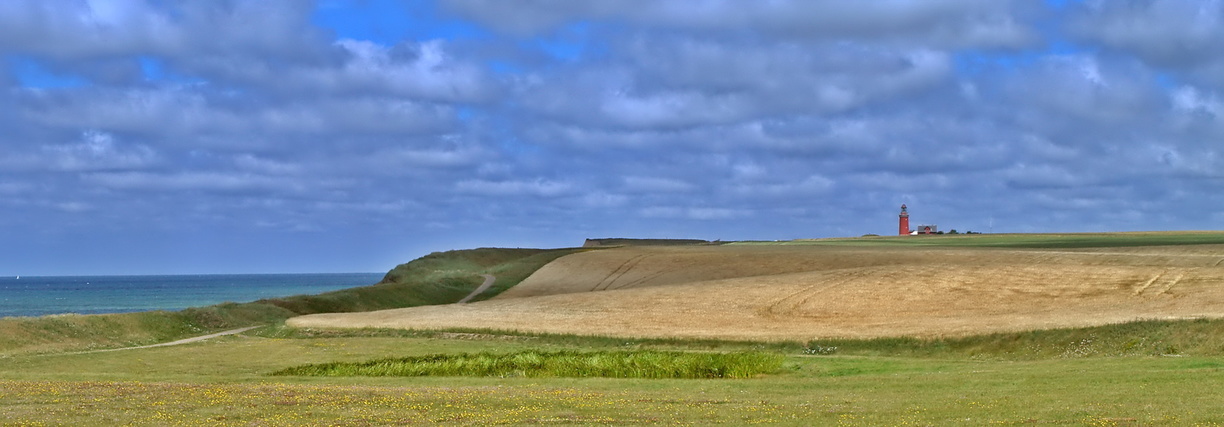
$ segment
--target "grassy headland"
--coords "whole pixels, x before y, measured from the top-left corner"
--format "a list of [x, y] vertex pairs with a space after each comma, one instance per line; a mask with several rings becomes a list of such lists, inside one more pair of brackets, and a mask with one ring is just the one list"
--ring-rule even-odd
[[268, 299], [245, 303], [228, 303], [179, 311], [159, 311], [97, 315], [57, 315], [37, 317], [0, 318], [0, 355], [35, 352], [79, 351], [145, 345], [185, 338], [228, 329], [279, 322], [296, 315], [335, 312], [350, 312], [453, 303], [473, 291], [483, 281], [477, 274], [492, 274], [498, 277], [495, 286], [484, 293], [478, 300], [493, 296], [523, 280], [535, 270], [554, 259], [581, 249], [512, 249], [480, 248], [433, 253], [394, 268], [377, 284], [314, 295], [305, 295]]

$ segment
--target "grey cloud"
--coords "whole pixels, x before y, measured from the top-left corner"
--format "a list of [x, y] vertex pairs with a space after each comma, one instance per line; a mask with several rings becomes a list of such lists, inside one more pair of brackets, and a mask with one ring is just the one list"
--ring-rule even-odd
[[486, 0], [452, 0], [447, 2], [458, 13], [507, 32], [524, 35], [544, 33], [571, 22], [585, 20], [618, 20], [640, 25], [687, 31], [732, 32], [750, 32], [796, 39], [836, 39], [851, 38], [911, 44], [969, 47], [998, 47], [1011, 48], [1027, 46], [1038, 40], [1035, 32], [1024, 22], [1017, 22], [1017, 16], [1023, 17], [1032, 13], [1025, 2], [1013, 1], [986, 2], [967, 0], [856, 2], [826, 1], [725, 1], [713, 0], [691, 1], [603, 0], [579, 2], [560, 0], [510, 3]]
[[739, 197], [749, 200], [756, 200], [763, 199], [775, 202], [782, 201], [792, 201], [798, 198], [814, 198], [832, 195], [831, 191], [836, 187], [836, 181], [820, 175], [811, 175], [806, 177], [797, 176], [790, 180], [776, 182], [756, 183], [740, 183], [732, 184], [727, 190]]
[[445, 168], [477, 165], [485, 161], [491, 160], [492, 153], [488, 150], [475, 146], [452, 149], [392, 149], [381, 153], [377, 156], [386, 160], [388, 167], [401, 167], [405, 166], [420, 167], [441, 167]]
[[1040, 107], [1040, 113], [1080, 121], [1089, 121], [1100, 124], [1118, 124], [1152, 120], [1152, 112], [1162, 108], [1167, 99], [1152, 82], [1152, 74], [1141, 67], [1123, 62], [1105, 62], [1096, 57], [1086, 55], [1051, 56], [1037, 64], [1024, 75], [1013, 75], [1012, 79], [1004, 84], [1013, 97]]
[[299, 175], [305, 171], [305, 169], [302, 164], [264, 158], [248, 153], [235, 156], [233, 162], [237, 169], [244, 171], [267, 175]]
[[1080, 15], [1071, 21], [1071, 29], [1083, 37], [1103, 43], [1108, 46], [1134, 52], [1142, 58], [1157, 65], [1177, 68], [1200, 65], [1224, 60], [1224, 54], [1219, 45], [1224, 38], [1224, 3], [1217, 0], [1202, 1], [1196, 0], [1133, 0], [1101, 1], [1089, 1], [1079, 11]]
[[[386, 48], [367, 42], [343, 40], [337, 43], [349, 53], [349, 58], [337, 72], [329, 69], [313, 70], [312, 76], [304, 78], [301, 88], [309, 89], [316, 82], [323, 86], [334, 85], [360, 88], [365, 91], [383, 94], [393, 94], [419, 99], [449, 102], [476, 102], [485, 100], [492, 96], [495, 90], [495, 83], [478, 64], [459, 60], [448, 53], [444, 44], [438, 41], [407, 44]], [[411, 55], [396, 54], [405, 51], [411, 51]]]
[[[909, 202], [916, 220], [959, 230], [992, 231], [1081, 231], [1095, 227], [1134, 229], [1201, 227], [1222, 215], [1224, 92], [1210, 75], [1220, 62], [1202, 48], [1197, 30], [1214, 37], [1213, 25], [1161, 40], [1187, 40], [1188, 49], [1161, 51], [1159, 46], [1112, 32], [1112, 26], [1152, 9], [1151, 32], [1194, 16], [1156, 11], [1175, 3], [1158, 2], [1069, 6], [1078, 15], [1072, 24], [1043, 2], [943, 0], [924, 2], [589, 1], [489, 2], [457, 0], [448, 4], [460, 16], [524, 36], [432, 41], [403, 40], [392, 46], [332, 37], [312, 24], [307, 2], [73, 2], [83, 20], [34, 2], [0, 4], [0, 50], [88, 81], [83, 87], [21, 88], [10, 71], [0, 78], [0, 195], [0, 223], [10, 225], [45, 215], [44, 233], [69, 233], [100, 228], [213, 233], [309, 233], [332, 242], [384, 238], [383, 248], [430, 238], [445, 249], [468, 243], [567, 245], [586, 237], [617, 235], [720, 238], [786, 238], [892, 232], [897, 204]], [[164, 78], [145, 82], [139, 57], [163, 68]], [[549, 56], [553, 40], [578, 54]]]
[[247, 192], [255, 191], [282, 190], [301, 191], [301, 184], [296, 182], [263, 175], [226, 173], [222, 172], [182, 172], [164, 173], [142, 172], [104, 172], [84, 175], [83, 180], [108, 188], [126, 190], [193, 191]]
[[200, 132], [212, 129], [234, 127], [243, 122], [243, 115], [236, 112], [210, 108], [210, 102], [205, 95], [198, 91], [173, 89], [114, 89], [98, 88], [73, 91], [25, 91], [14, 100], [28, 120], [50, 127], [74, 129], [85, 128], [150, 135], [160, 135]]
[[5, 182], [0, 184], [0, 194], [11, 196], [31, 192], [36, 188], [34, 186], [24, 182]]
[[210, 80], [216, 80], [224, 86], [229, 85], [271, 94], [278, 97], [297, 97], [303, 95], [397, 97], [420, 101], [450, 103], [476, 103], [487, 102], [498, 94], [498, 84], [482, 65], [450, 53], [452, 46], [441, 41], [415, 42], [405, 41], [396, 46], [384, 47], [371, 42], [343, 39], [329, 45], [331, 60], [289, 65], [247, 58], [226, 56], [182, 58], [176, 61], [180, 66]]
[[206, 142], [211, 135], [228, 135], [232, 140], [224, 143], [240, 142], [242, 146], [251, 147], [257, 138], [275, 135], [351, 135], [355, 134], [416, 135], [440, 132], [454, 127], [453, 110], [445, 105], [415, 102], [410, 100], [369, 98], [331, 98], [316, 100], [308, 104], [289, 102], [270, 104], [255, 99], [233, 100], [217, 96], [202, 89], [160, 88], [139, 89], [95, 89], [66, 92], [28, 93], [15, 99], [27, 119], [48, 126], [65, 129], [96, 129], [140, 135], [146, 138], [158, 138], [171, 145]]
[[145, 168], [158, 163], [158, 157], [154, 151], [147, 146], [139, 145], [125, 146], [117, 143], [112, 135], [95, 131], [85, 131], [79, 143], [43, 147], [44, 153], [49, 157], [51, 169], [62, 171], [83, 171]]
[[170, 3], [138, 0], [85, 2], [24, 0], [4, 3], [0, 10], [0, 44], [5, 50], [66, 60], [81, 60], [128, 55], [157, 55], [182, 58], [216, 55], [238, 55], [251, 58], [275, 57], [296, 62], [315, 61], [327, 58], [323, 32], [311, 26], [309, 20], [312, 7], [309, 3], [289, 0], [259, 1], [222, 1]]
[[18, 2], [0, 6], [0, 48], [30, 56], [55, 70], [105, 84], [137, 84], [142, 76], [141, 64], [134, 58], [143, 56], [185, 79], [243, 91], [273, 91], [282, 96], [298, 93], [352, 93], [402, 96], [420, 100], [450, 102], [488, 100], [497, 87], [481, 66], [457, 60], [447, 52], [443, 42], [406, 42], [390, 49], [362, 41], [349, 40], [329, 41], [325, 32], [310, 24], [311, 5], [304, 1], [234, 1], [166, 3], [149, 1], [101, 2]]
[[639, 39], [617, 47], [599, 68], [573, 68], [560, 71], [558, 75], [540, 75], [526, 81], [519, 90], [522, 105], [545, 117], [582, 126], [633, 129], [677, 130], [695, 126], [722, 125], [779, 115], [838, 113], [872, 106], [902, 96], [911, 96], [945, 83], [951, 74], [950, 58], [944, 53], [926, 50], [897, 50], [849, 44], [760, 46], [746, 41], [717, 42], [662, 36], [652, 39]]
[[654, 194], [661, 193], [686, 193], [697, 189], [697, 186], [685, 181], [677, 179], [651, 176], [628, 176], [623, 178], [625, 190], [633, 192], [642, 192]]
[[113, 135], [95, 130], [86, 130], [74, 138], [50, 141], [11, 141], [0, 148], [4, 154], [0, 161], [0, 165], [8, 172], [26, 173], [57, 172], [74, 172], [142, 169], [154, 166], [162, 162], [161, 157], [151, 147], [116, 140]]
[[693, 220], [723, 220], [743, 218], [752, 216], [755, 212], [749, 209], [738, 209], [714, 207], [688, 207], [666, 206], [652, 206], [643, 208], [638, 211], [639, 215], [646, 218], [678, 219]]
[[1224, 138], [1224, 102], [1220, 95], [1210, 93], [1188, 85], [1174, 89], [1169, 95], [1172, 106], [1172, 113], [1171, 124], [1173, 128], [1188, 135], [1192, 135], [1201, 141]]
[[1191, 0], [1123, 0], [1119, 1], [1092, 1], [1077, 9], [1078, 14], [1070, 20], [1068, 26], [1071, 32], [1086, 42], [1098, 44], [1125, 55], [1132, 55], [1156, 67], [1188, 79], [1209, 83], [1217, 90], [1224, 90], [1224, 50], [1220, 49], [1220, 41], [1224, 39], [1224, 2], [1216, 0], [1203, 1]]
[[456, 191], [467, 194], [502, 197], [525, 197], [523, 196], [550, 198], [569, 194], [575, 191], [575, 187], [569, 183], [546, 180], [514, 180], [496, 181], [472, 179], [457, 182], [455, 186]]

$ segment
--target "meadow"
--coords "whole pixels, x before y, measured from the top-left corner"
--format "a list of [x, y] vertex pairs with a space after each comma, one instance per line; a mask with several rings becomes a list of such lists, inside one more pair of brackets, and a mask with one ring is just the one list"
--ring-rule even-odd
[[[768, 346], [741, 342], [611, 342], [602, 338], [437, 332], [412, 334], [395, 331], [359, 331], [350, 336], [332, 331], [289, 338], [267, 338], [287, 332], [270, 328], [256, 333], [183, 346], [117, 352], [9, 357], [0, 366], [0, 421], [7, 424], [273, 425], [516, 424], [656, 424], [927, 425], [1067, 424], [1074, 425], [1218, 425], [1224, 423], [1218, 404], [1224, 396], [1224, 359], [1220, 356], [1104, 356], [1088, 353], [1024, 360], [964, 357], [953, 351], [914, 356], [805, 355], [800, 344]], [[641, 379], [430, 376], [422, 377], [348, 377], [270, 376], [279, 370], [304, 364], [343, 361], [358, 363], [385, 358], [480, 352], [512, 354], [524, 351], [659, 350], [697, 352], [733, 352], [756, 345], [785, 357], [779, 370], [747, 379]], [[1043, 344], [1077, 348], [1082, 345], [1054, 340]]]
[[[131, 424], [140, 425], [655, 424], [908, 425], [1222, 425], [1224, 419], [1224, 321], [1211, 317], [1133, 320], [1079, 326], [936, 335], [840, 336], [773, 339], [660, 335], [626, 336], [582, 333], [584, 324], [572, 323], [570, 333], [509, 329], [495, 324], [474, 328], [325, 328], [285, 325], [283, 315], [250, 315], [266, 326], [245, 333], [187, 345], [107, 352], [76, 352], [90, 339], [89, 322], [47, 329], [80, 341], [67, 347], [0, 342], [0, 424], [33, 425]], [[421, 376], [354, 376], [274, 375], [301, 366], [358, 366], [390, 360], [460, 359], [474, 355], [490, 358], [591, 353], [616, 354], [770, 355], [781, 363], [746, 378], [627, 378], [450, 373]], [[1052, 266], [1116, 268], [1119, 262], [1137, 262], [1125, 268], [1186, 269], [1207, 278], [1216, 268], [1204, 260], [1224, 257], [1215, 233], [1177, 240], [1158, 234], [1152, 245], [1072, 246], [1056, 238], [1042, 262]], [[438, 277], [463, 278], [492, 270], [520, 272], [521, 286], [552, 276], [545, 270], [595, 260], [624, 264], [583, 256], [616, 248], [588, 252], [549, 253], [556, 261], [527, 260], [541, 253], [496, 255], [495, 249], [473, 254], [481, 262], [468, 262], [464, 251], [436, 255], [411, 267]], [[591, 290], [598, 286], [631, 283], [633, 268], [626, 268], [618, 283], [605, 271], [575, 294], [624, 294], [624, 290]], [[650, 269], [636, 286], [661, 289], [688, 286]], [[809, 259], [808, 267], [849, 262], [872, 263], [877, 261], [854, 251], [844, 257]], [[795, 244], [889, 251], [908, 243], [858, 248], [856, 243], [818, 241]], [[517, 286], [486, 302], [448, 308], [479, 310], [481, 304], [537, 298], [510, 294]], [[1013, 248], [935, 247], [936, 251], [961, 250], [989, 252]], [[125, 324], [113, 330], [139, 330], [146, 326]], [[403, 270], [388, 283], [414, 276]], [[121, 339], [106, 338], [106, 346], [124, 345]], [[1085, 298], [1084, 293], [1062, 293], [1063, 298]], [[0, 322], [53, 322], [43, 318]], [[1061, 252], [1091, 252], [1062, 259]], [[441, 291], [435, 298], [461, 298]], [[560, 286], [556, 281], [538, 281], [541, 285]], [[153, 322], [158, 329], [176, 322]], [[211, 308], [221, 314], [237, 308]], [[667, 262], [684, 271], [684, 262]], [[546, 275], [526, 280], [532, 271]], [[649, 268], [649, 257], [637, 264]]]

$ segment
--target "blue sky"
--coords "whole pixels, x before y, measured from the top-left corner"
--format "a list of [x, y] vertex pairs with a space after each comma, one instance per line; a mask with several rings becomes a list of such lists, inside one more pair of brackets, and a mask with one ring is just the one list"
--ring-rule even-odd
[[965, 231], [1046, 232], [1219, 229], [1224, 222], [1224, 25], [1224, 2], [1177, 0], [1117, 1], [928, 1], [550, 0], [515, 2], [487, 0], [255, 1], [14, 1], [0, 2], [0, 275], [219, 273], [381, 271], [433, 251], [489, 246], [571, 247], [590, 237], [665, 237], [734, 240], [833, 237], [894, 233], [899, 204], [908, 204], [912, 222]]

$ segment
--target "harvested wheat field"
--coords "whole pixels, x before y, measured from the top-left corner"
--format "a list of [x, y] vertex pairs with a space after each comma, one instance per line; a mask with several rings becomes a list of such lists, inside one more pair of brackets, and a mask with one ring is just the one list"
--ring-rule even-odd
[[288, 324], [301, 327], [484, 328], [539, 332], [638, 337], [672, 337], [768, 340], [801, 340], [832, 337], [943, 336], [1107, 324], [1140, 319], [1224, 317], [1224, 245], [1164, 246], [1065, 250], [880, 246], [809, 245], [739, 246], [626, 247], [582, 252], [557, 259], [493, 300], [464, 305], [431, 306], [363, 313], [323, 314], [293, 318]]

